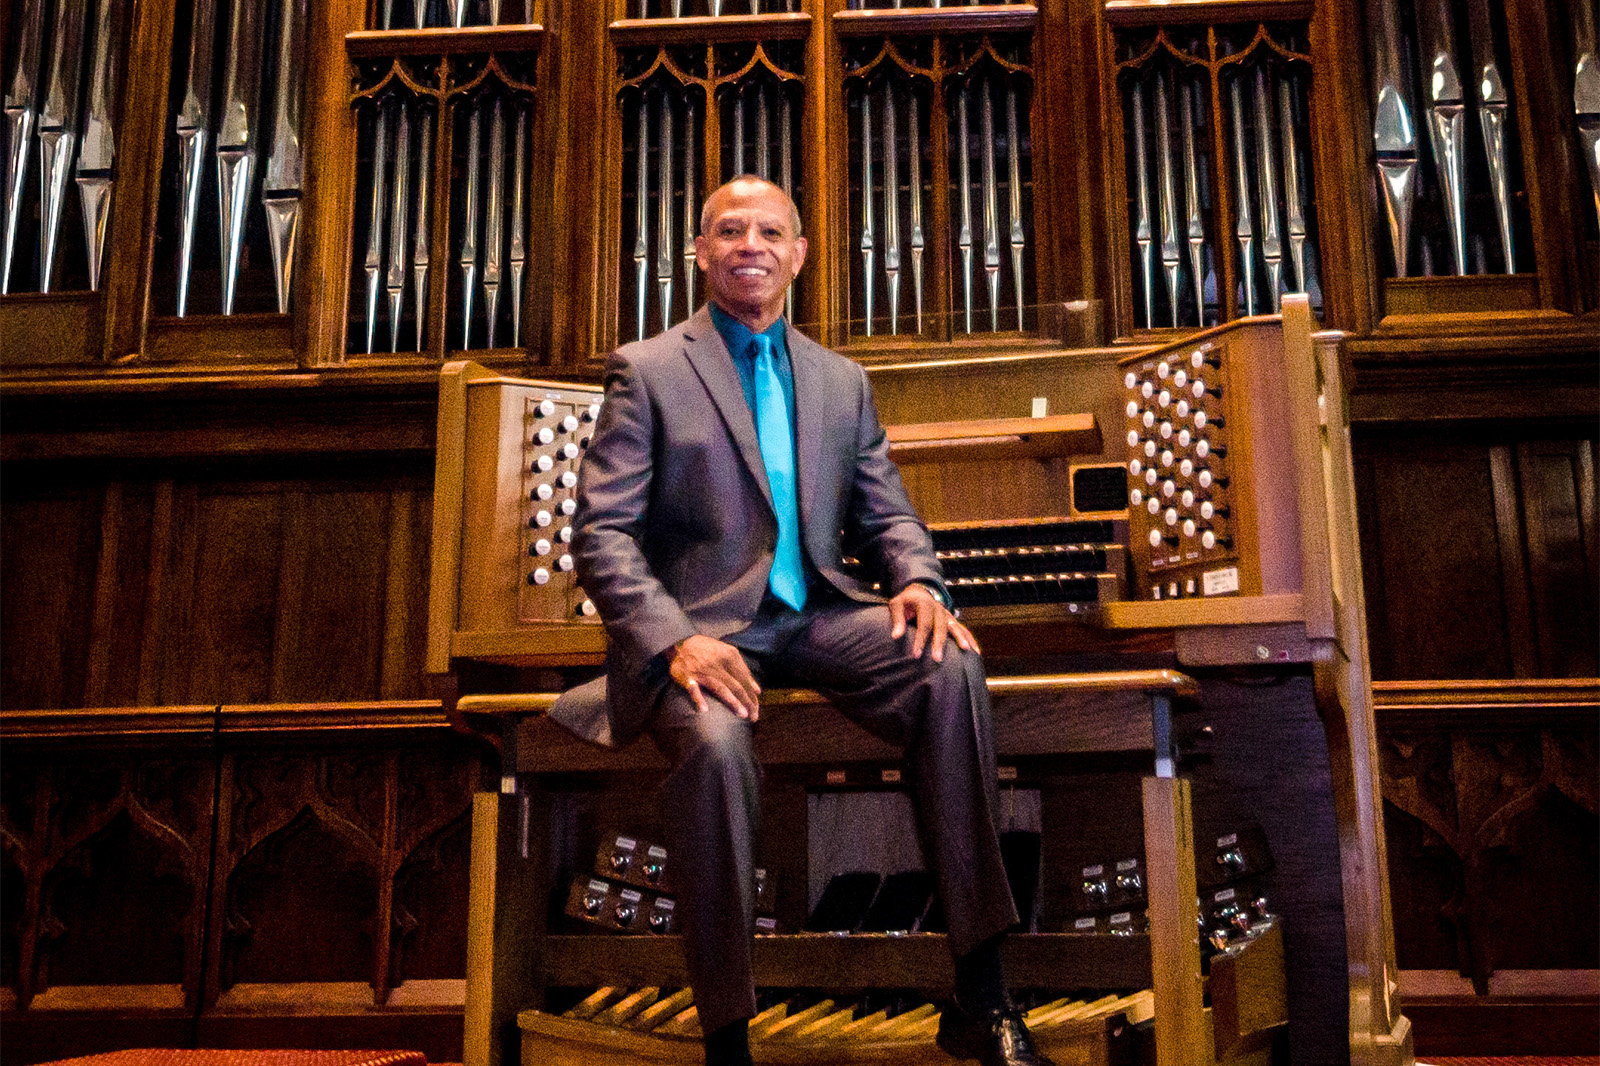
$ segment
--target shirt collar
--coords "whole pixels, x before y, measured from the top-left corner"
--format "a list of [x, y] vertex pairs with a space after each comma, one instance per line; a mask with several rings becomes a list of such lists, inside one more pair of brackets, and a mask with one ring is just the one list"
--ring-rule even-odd
[[[715, 301], [709, 301], [709, 307], [714, 326], [722, 337], [732, 355], [742, 358], [748, 354], [755, 334], [751, 330], [717, 305]], [[772, 341], [774, 353], [786, 353], [786, 329], [784, 317], [780, 316], [762, 333]]]

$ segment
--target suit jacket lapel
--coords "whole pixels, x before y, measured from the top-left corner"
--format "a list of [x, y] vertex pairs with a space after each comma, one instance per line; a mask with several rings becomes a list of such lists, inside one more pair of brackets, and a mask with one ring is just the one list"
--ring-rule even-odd
[[823, 399], [826, 391], [814, 361], [813, 342], [791, 326], [787, 326], [786, 339], [792, 368], [795, 404], [795, 430], [797, 445], [797, 488], [802, 531], [811, 529], [812, 501], [818, 498], [816, 482], [821, 468], [822, 445], [828, 429], [823, 423]]
[[745, 400], [743, 388], [726, 345], [712, 322], [708, 307], [702, 306], [685, 329], [685, 353], [691, 365], [702, 381], [729, 431], [742, 458], [770, 507], [772, 502], [753, 417]]

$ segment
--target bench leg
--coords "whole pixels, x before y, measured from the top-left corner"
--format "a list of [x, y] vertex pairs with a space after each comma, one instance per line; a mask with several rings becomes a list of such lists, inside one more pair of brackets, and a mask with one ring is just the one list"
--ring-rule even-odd
[[536, 807], [540, 797], [525, 790], [511, 793], [481, 792], [474, 794], [468, 911], [467, 975], [462, 1066], [516, 1066], [519, 1060], [518, 1011], [543, 1006], [543, 984], [536, 978], [542, 968], [542, 948], [548, 915], [547, 821]]
[[1189, 781], [1179, 777], [1144, 777], [1142, 791], [1157, 1060], [1158, 1066], [1210, 1066], [1212, 1059], [1210, 1028], [1204, 1015], [1201, 983], [1195, 857]]

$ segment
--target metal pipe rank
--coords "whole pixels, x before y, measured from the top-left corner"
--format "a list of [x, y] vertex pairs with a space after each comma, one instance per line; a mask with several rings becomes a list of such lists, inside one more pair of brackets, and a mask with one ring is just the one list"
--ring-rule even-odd
[[1275, 313], [1281, 309], [1282, 273], [1282, 244], [1277, 192], [1278, 179], [1271, 118], [1271, 100], [1267, 86], [1267, 74], [1264, 67], [1258, 66], [1255, 73], [1254, 93], [1256, 141], [1258, 164], [1258, 187], [1260, 195], [1262, 224], [1262, 252], [1268, 271], [1271, 305]]
[[421, 124], [418, 140], [418, 174], [415, 207], [415, 227], [411, 260], [414, 298], [415, 341], [416, 351], [422, 352], [425, 333], [425, 319], [428, 303], [427, 279], [430, 268], [431, 232], [429, 222], [430, 190], [432, 171], [432, 112], [424, 105], [421, 110]]
[[[791, 102], [788, 94], [780, 86], [779, 91], [781, 103], [780, 112], [780, 186], [788, 197], [792, 197], [792, 138], [791, 131], [792, 119]], [[786, 288], [785, 300], [787, 321], [794, 322], [794, 287], [792, 280]], [[690, 314], [694, 310], [691, 299]]]
[[958, 132], [956, 151], [959, 163], [959, 175], [961, 216], [958, 240], [963, 262], [962, 275], [964, 297], [965, 331], [970, 334], [972, 330], [973, 243], [970, 170], [968, 145], [969, 133], [967, 87], [958, 86], [956, 94], [957, 100]]
[[913, 86], [908, 95], [908, 150], [910, 170], [910, 243], [917, 328], [918, 335], [923, 331], [923, 256], [925, 248], [925, 239], [922, 222], [922, 190], [918, 93]]
[[756, 174], [767, 181], [771, 179], [770, 154], [770, 122], [768, 97], [764, 86], [758, 83], [753, 86], [754, 90], [756, 114]]
[[180, 240], [175, 313], [181, 318], [186, 315], [203, 169], [210, 138], [211, 94], [213, 71], [216, 0], [195, 0], [185, 95], [174, 125], [179, 148], [179, 194]]
[[900, 282], [900, 250], [897, 141], [894, 89], [891, 82], [885, 81], [883, 106], [884, 114], [884, 261], [887, 280], [891, 335], [898, 334], [898, 313]]
[[1288, 77], [1281, 77], [1277, 83], [1286, 211], [1286, 228], [1299, 291], [1306, 292], [1309, 288], [1306, 260], [1307, 231], [1305, 190], [1301, 179], [1297, 141], [1295, 131], [1292, 86]]
[[1001, 259], [999, 244], [998, 191], [994, 152], [994, 128], [991, 92], [988, 78], [980, 83], [980, 121], [982, 140], [982, 181], [984, 236], [984, 258], [991, 316], [991, 331], [998, 331], [999, 292]]
[[656, 270], [662, 329], [672, 324], [673, 286], [676, 263], [673, 244], [673, 167], [674, 145], [673, 117], [671, 95], [663, 91], [660, 100], [660, 124], [657, 153], [658, 162], [657, 185], [657, 233]]
[[[300, 140], [301, 96], [297, 65], [302, 61], [304, 29], [307, 23], [307, 0], [281, 0], [272, 148], [268, 156], [263, 195], [263, 205], [267, 217], [279, 313], [287, 313], [294, 265], [294, 252], [303, 181], [303, 157]], [[398, 159], [405, 160], [407, 150], [401, 146]], [[404, 134], [406, 119], [402, 109], [401, 127]], [[395, 212], [403, 219], [403, 207]]]
[[41, 262], [39, 292], [51, 291], [54, 260], [67, 180], [78, 138], [78, 108], [87, 0], [60, 0], [52, 43], [47, 88], [38, 118], [41, 165], [40, 202], [41, 217], [40, 240]]
[[407, 271], [406, 230], [409, 211], [409, 175], [411, 163], [409, 107], [403, 99], [398, 105], [398, 122], [395, 145], [395, 155], [385, 286], [387, 292], [390, 334], [390, 352], [397, 352], [402, 315]]
[[1017, 103], [1015, 87], [1007, 83], [1008, 188], [1009, 198], [1010, 242], [1014, 289], [1017, 310], [1017, 330], [1024, 329], [1023, 254], [1025, 243], [1025, 233], [1022, 220], [1022, 191], [1020, 173], [1020, 144], [1018, 132]]
[[367, 246], [364, 264], [367, 279], [366, 320], [366, 350], [370, 355], [374, 350], [374, 339], [378, 308], [378, 297], [383, 260], [385, 195], [384, 176], [387, 169], [387, 149], [388, 124], [384, 106], [380, 103], [374, 110], [374, 145]]
[[1256, 315], [1256, 297], [1254, 279], [1254, 233], [1250, 192], [1249, 167], [1245, 142], [1242, 91], [1240, 80], [1243, 76], [1242, 72], [1231, 81], [1230, 90], [1232, 129], [1232, 144], [1234, 156], [1237, 212], [1236, 237], [1241, 247], [1241, 272], [1244, 284], [1247, 315]]
[[1165, 72], [1156, 72], [1154, 96], [1158, 173], [1158, 189], [1161, 231], [1161, 255], [1169, 300], [1172, 326], [1178, 326], [1181, 260], [1178, 232], [1177, 209], [1167, 79]]
[[[1492, 24], [1488, 0], [1469, 0], [1468, 6], [1473, 52], [1473, 70], [1479, 102], [1479, 115], [1499, 230], [1505, 273], [1515, 273], [1515, 258], [1511, 211], [1511, 192], [1505, 140], [1505, 129], [1509, 114], [1508, 97], [1495, 54]], [[1572, 6], [1581, 7], [1590, 0], [1572, 0]]]
[[693, 315], [697, 309], [695, 302], [696, 261], [695, 240], [699, 227], [696, 205], [697, 189], [696, 112], [692, 98], [685, 98], [684, 197], [684, 207], [682, 227], [683, 246], [682, 251], [686, 300], [689, 315]]
[[746, 173], [744, 148], [745, 138], [745, 119], [743, 85], [736, 84], [733, 88], [732, 97], [733, 119], [733, 173], [735, 177]]
[[230, 16], [229, 48], [224, 78], [224, 105], [217, 141], [217, 167], [223, 276], [222, 314], [232, 314], [249, 198], [256, 158], [258, 92], [261, 62], [261, 19], [258, 4], [249, 0], [234, 0]]
[[520, 337], [525, 268], [527, 259], [526, 244], [525, 200], [528, 109], [525, 103], [519, 100], [516, 105], [513, 169], [512, 212], [509, 259], [512, 283], [511, 308], [513, 338], [512, 347], [522, 348]]
[[17, 65], [6, 91], [4, 107], [9, 135], [6, 160], [4, 257], [0, 264], [0, 294], [8, 293], [27, 170], [38, 112], [38, 97], [45, 10], [45, 0], [25, 0], [15, 19], [20, 30], [17, 48]]
[[1135, 166], [1136, 200], [1135, 239], [1140, 255], [1145, 311], [1145, 326], [1154, 329], [1153, 260], [1153, 237], [1151, 208], [1149, 194], [1149, 174], [1145, 127], [1143, 85], [1136, 75], [1132, 82], [1131, 93]]
[[[504, 176], [505, 130], [502, 100], [497, 95], [492, 103], [489, 131], [489, 168], [487, 197], [488, 209], [483, 238], [484, 247], [482, 280], [487, 327], [486, 348], [496, 348], [499, 298], [502, 278], [502, 259], [504, 240]], [[491, 106], [486, 99], [484, 107]]]
[[478, 246], [477, 237], [481, 176], [482, 108], [488, 101], [482, 101], [477, 105], [469, 104], [467, 160], [467, 172], [464, 199], [463, 220], [464, 230], [458, 264], [462, 273], [462, 348], [470, 349], [474, 293], [477, 281], [478, 261]]
[[117, 74], [117, 61], [122, 48], [113, 46], [113, 38], [121, 24], [121, 3], [117, 0], [101, 0], [97, 8], [92, 60], [89, 78], [89, 98], [84, 120], [83, 139], [78, 153], [76, 180], [80, 192], [90, 288], [98, 291], [112, 190], [115, 143], [113, 103]]
[[1465, 209], [1465, 118], [1464, 95], [1457, 62], [1452, 11], [1448, 0], [1420, 0], [1417, 12], [1418, 31], [1422, 50], [1423, 81], [1429, 100], [1430, 131], [1438, 182], [1443, 196], [1455, 274], [1467, 273]]
[[1190, 265], [1196, 308], [1196, 325], [1204, 326], [1204, 255], [1205, 233], [1200, 197], [1198, 156], [1194, 135], [1194, 87], [1190, 78], [1180, 77], [1180, 128], [1185, 184], [1186, 230], [1188, 242]]
[[635, 227], [636, 237], [633, 253], [636, 275], [636, 313], [637, 339], [642, 340], [646, 337], [646, 309], [649, 247], [647, 234], [648, 216], [648, 95], [641, 90], [638, 118], [638, 134], [636, 168], [636, 204]]
[[859, 245], [863, 263], [863, 275], [866, 336], [871, 336], [873, 328], [873, 302], [874, 286], [873, 263], [874, 257], [872, 139], [871, 94], [870, 87], [865, 87], [861, 97], [862, 145], [863, 175], [862, 182], [863, 223]]
[[1588, 171], [1597, 218], [1600, 222], [1600, 52], [1597, 48], [1597, 36], [1594, 9], [1580, 0], [1568, 4], [1573, 27], [1574, 57], [1573, 101], [1580, 149]]
[[1401, 32], [1396, 0], [1367, 0], [1367, 26], [1371, 49], [1375, 99], [1373, 133], [1379, 179], [1397, 275], [1403, 277], [1408, 273], [1411, 216], [1414, 200], [1417, 163], [1417, 149], [1408, 84], [1402, 74], [1400, 51]]

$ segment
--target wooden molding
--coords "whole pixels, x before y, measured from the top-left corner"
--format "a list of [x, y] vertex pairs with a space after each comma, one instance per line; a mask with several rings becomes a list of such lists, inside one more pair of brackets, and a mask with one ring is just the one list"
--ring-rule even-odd
[[888, 35], [911, 36], [1001, 32], [1025, 32], [1033, 29], [1038, 19], [1038, 8], [1031, 4], [991, 5], [972, 7], [909, 10], [869, 9], [837, 11], [832, 16], [835, 32], [842, 38]]
[[1309, 0], [1107, 0], [1104, 10], [1107, 23], [1115, 27], [1131, 26], [1239, 23], [1269, 21], [1297, 21], [1311, 18], [1314, 6]]
[[345, 35], [345, 51], [352, 59], [402, 55], [448, 55], [506, 52], [532, 52], [540, 50], [545, 37], [545, 28], [538, 24], [356, 31]]

